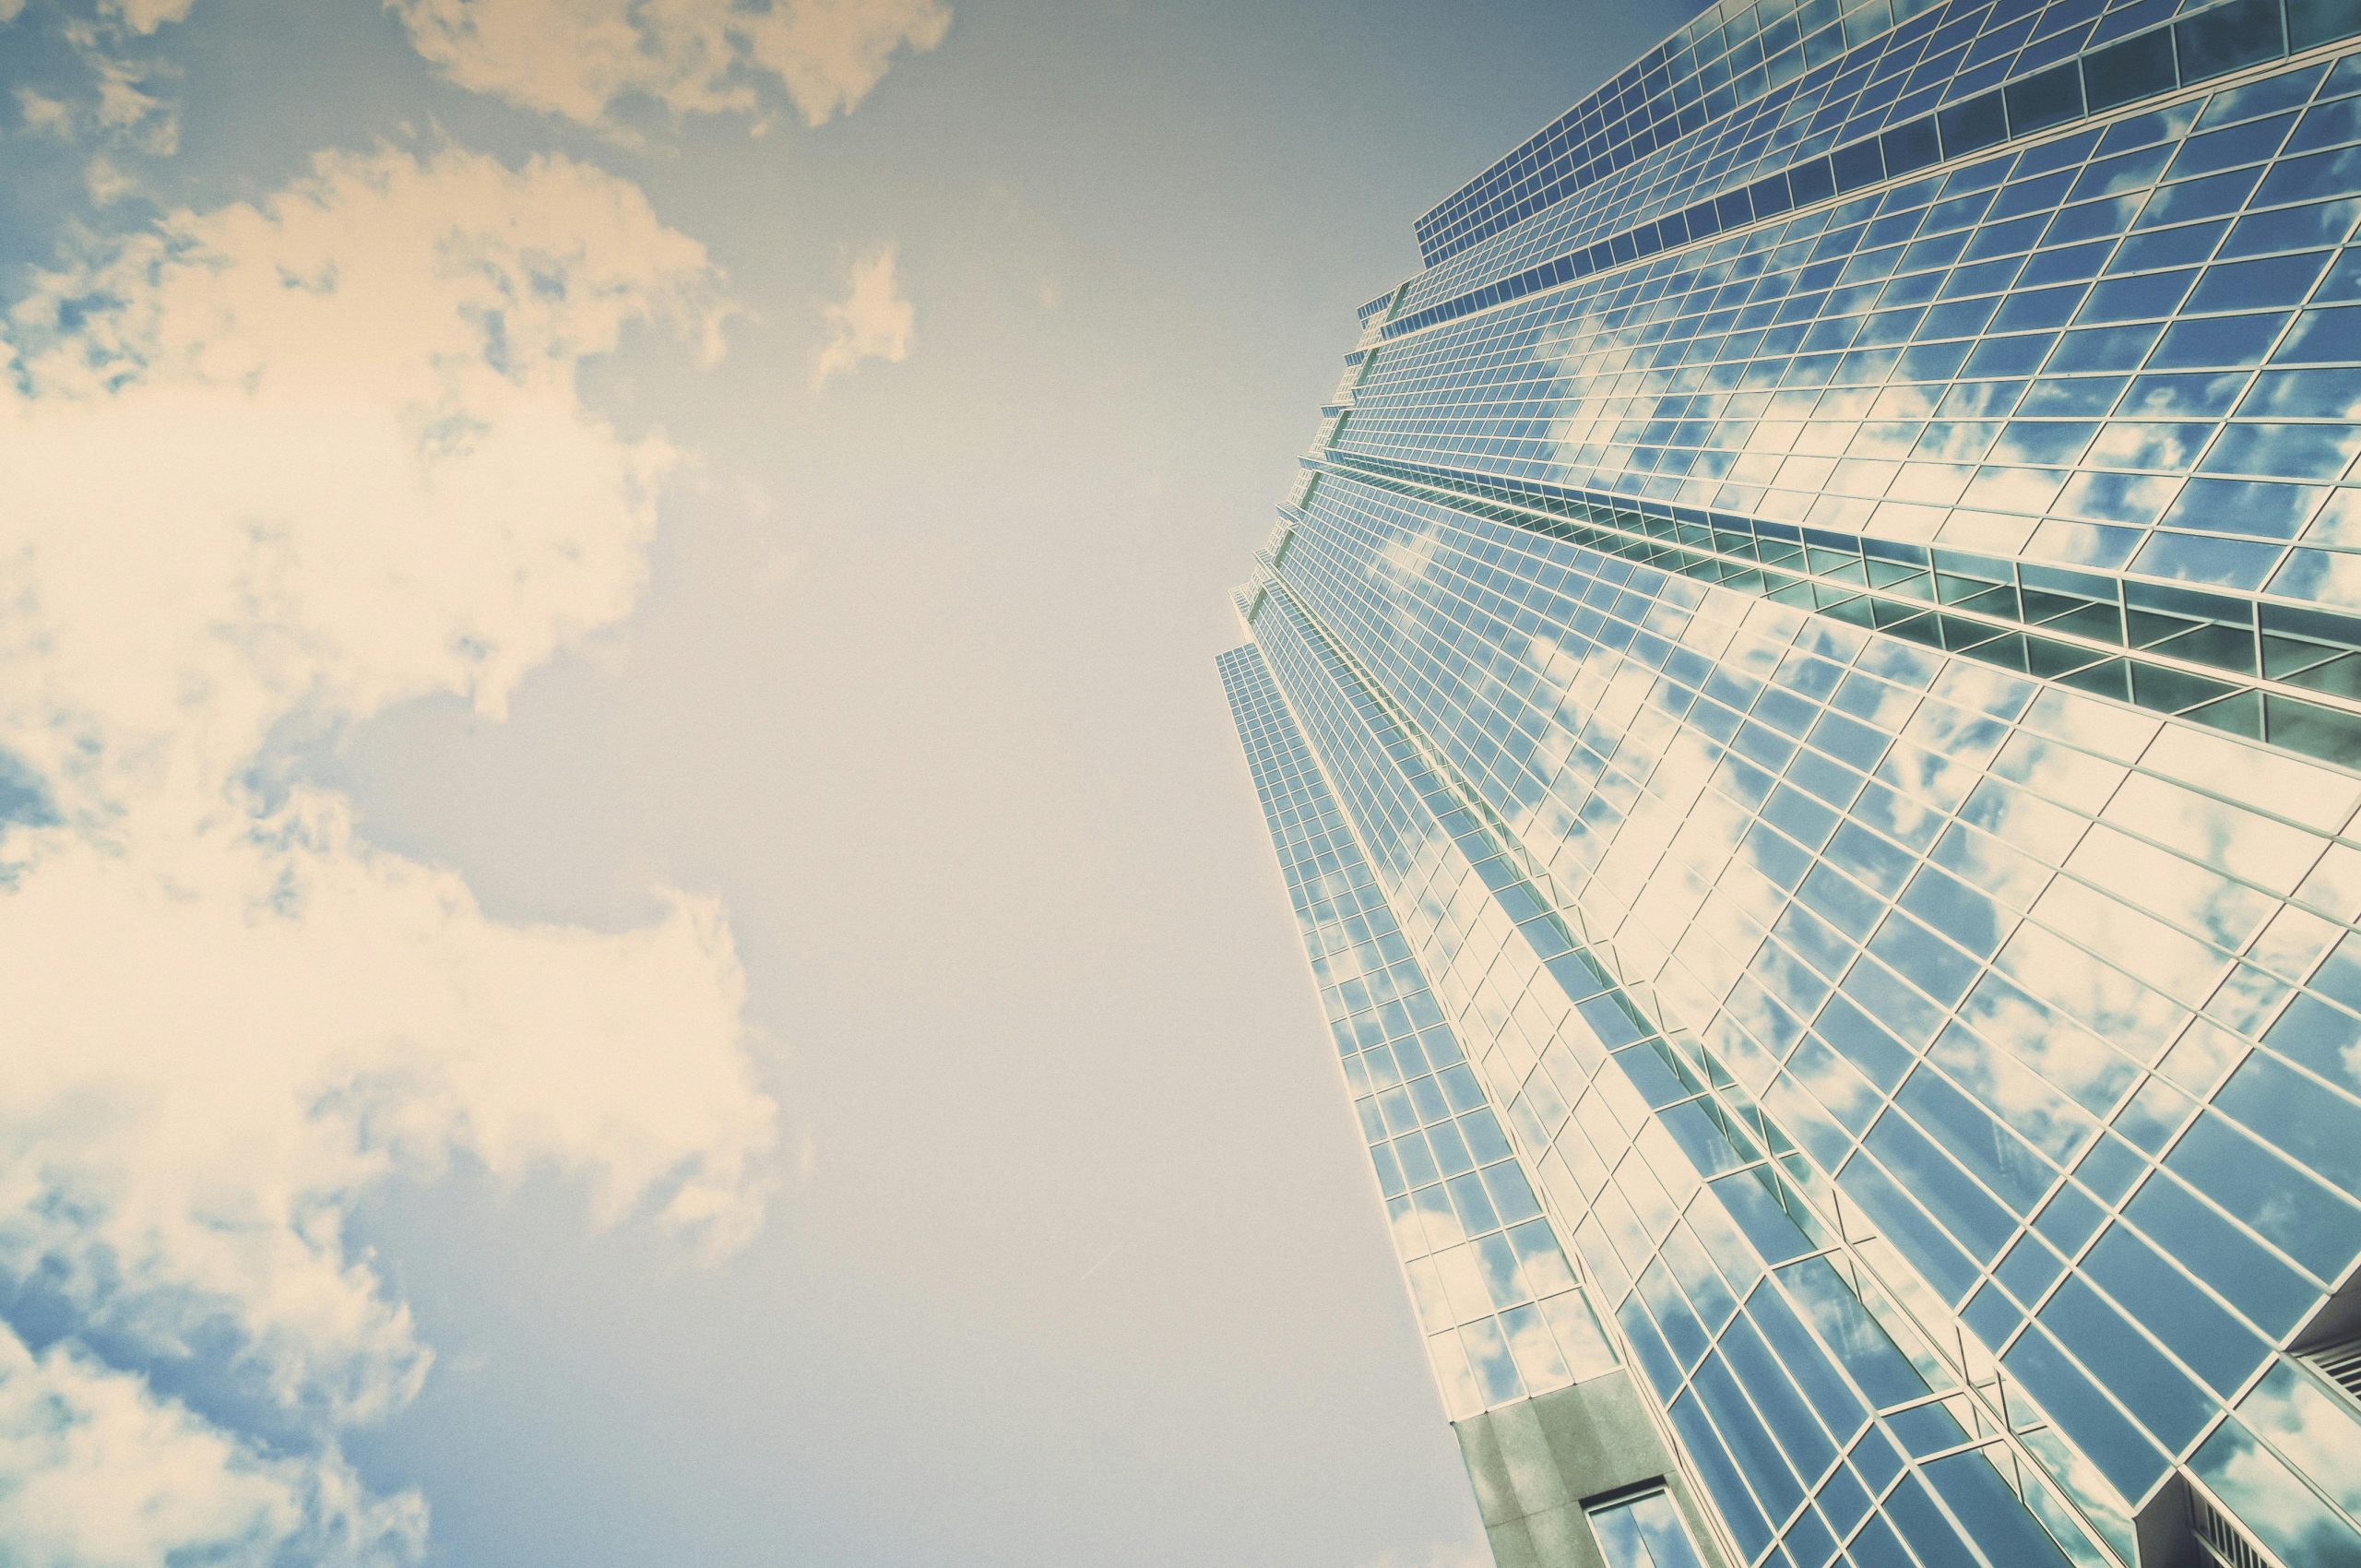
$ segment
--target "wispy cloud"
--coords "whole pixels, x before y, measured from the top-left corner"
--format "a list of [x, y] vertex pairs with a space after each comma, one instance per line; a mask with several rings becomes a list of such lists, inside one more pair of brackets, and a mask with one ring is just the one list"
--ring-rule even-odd
[[132, 31], [142, 34], [152, 33], [165, 24], [184, 20], [193, 9], [196, 0], [100, 0], [99, 11], [103, 15], [118, 19]]
[[67, 140], [72, 135], [72, 113], [70, 106], [65, 100], [29, 87], [19, 87], [16, 93], [22, 123], [27, 129], [40, 135]]
[[122, 167], [112, 156], [102, 153], [90, 157], [84, 168], [84, 188], [93, 208], [108, 207], [141, 192], [142, 187], [138, 179]]
[[938, 0], [784, 0], [759, 9], [720, 0], [390, 0], [419, 50], [460, 86], [587, 124], [604, 124], [620, 101], [649, 100], [673, 114], [761, 112], [760, 81], [770, 77], [807, 124], [817, 125], [855, 107], [885, 75], [896, 53], [931, 51], [946, 34], [952, 12]]
[[887, 242], [849, 264], [847, 298], [823, 307], [827, 334], [815, 358], [812, 380], [815, 389], [870, 358], [898, 363], [906, 358], [912, 343], [915, 317], [914, 305], [901, 294], [896, 274], [897, 247]]
[[158, 156], [170, 156], [178, 150], [179, 119], [177, 103], [148, 89], [158, 66], [92, 51], [85, 54], [96, 79], [92, 116], [102, 134], [126, 141], [140, 151]]
[[[405, 1308], [341, 1234], [350, 1206], [373, 1183], [463, 1154], [501, 1176], [550, 1168], [574, 1173], [603, 1218], [649, 1212], [725, 1246], [759, 1223], [775, 1130], [741, 1039], [742, 977], [726, 922], [710, 902], [677, 896], [656, 925], [615, 935], [492, 920], [458, 879], [373, 849], [338, 797], [290, 783], [273, 762], [273, 736], [335, 727], [420, 695], [457, 692], [496, 715], [525, 672], [631, 609], [670, 448], [622, 436], [577, 398], [576, 370], [647, 319], [717, 350], [722, 284], [698, 244], [658, 222], [636, 187], [579, 163], [392, 151], [322, 157], [305, 179], [263, 202], [168, 214], [150, 232], [101, 244], [42, 278], [8, 311], [0, 346], [0, 747], [39, 798], [0, 833], [0, 986], [10, 998], [11, 1069], [0, 1081], [0, 1295], [63, 1331], [40, 1356], [0, 1329], [0, 1538], [45, 1542], [42, 1562], [154, 1562], [177, 1547], [225, 1562], [399, 1561], [417, 1545], [420, 1504], [371, 1498], [338, 1458], [337, 1432], [408, 1400], [430, 1361]], [[138, 1515], [74, 1503], [101, 1463], [148, 1490]], [[247, 1437], [231, 1410], [267, 1411], [268, 1444]], [[170, 1368], [176, 1401], [147, 1380]]]
[[[168, 89], [178, 70], [145, 50], [145, 34], [185, 11], [186, 6], [83, 1], [46, 9], [43, 19], [65, 47], [65, 64], [42, 86], [20, 85], [15, 92], [21, 129], [28, 135], [79, 146], [85, 153], [84, 185], [92, 206], [103, 208], [145, 191], [140, 160], [168, 158], [179, 151], [181, 105]], [[18, 22], [19, 12], [0, 7], [0, 27]]]

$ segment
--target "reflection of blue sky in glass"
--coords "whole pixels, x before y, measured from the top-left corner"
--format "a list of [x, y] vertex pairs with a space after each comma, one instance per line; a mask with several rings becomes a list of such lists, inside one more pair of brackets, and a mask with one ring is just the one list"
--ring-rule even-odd
[[[1798, 58], [1681, 121], [1685, 72], [1709, 95], [1738, 67], [1710, 64], [1759, 18], [1635, 71], [1671, 93], [1590, 142], [1578, 112], [1430, 217], [1428, 270], [1370, 315], [1240, 609], [1554, 1220], [1745, 1558], [1772, 1544], [1815, 1566], [1852, 1533], [1936, 1544], [1948, 1534], [2098, 1563], [2130, 1552], [2133, 1518], [2180, 1475], [2230, 1515], [2284, 1481], [2347, 1551], [2361, 1552], [2361, 1519], [2337, 1484], [2361, 1410], [2283, 1350], [2361, 1259], [2361, 622], [2303, 552], [2340, 538], [2355, 445], [2350, 341], [2334, 335], [2355, 278], [2356, 57], [2284, 59], [2350, 23], [2247, 9], [1939, 5], [1853, 24], [1805, 6], [1783, 39]], [[1951, 113], [1988, 91], [2014, 142]], [[1929, 113], [1936, 141], [1857, 140]], [[2160, 26], [2170, 35], [2163, 74], [2129, 64]], [[1709, 223], [1658, 218], [1743, 186]], [[2082, 94], [2126, 71], [2096, 117]]]
[[1590, 1510], [1588, 1519], [1608, 1568], [1703, 1568], [1668, 1495], [1657, 1491], [1632, 1500]]

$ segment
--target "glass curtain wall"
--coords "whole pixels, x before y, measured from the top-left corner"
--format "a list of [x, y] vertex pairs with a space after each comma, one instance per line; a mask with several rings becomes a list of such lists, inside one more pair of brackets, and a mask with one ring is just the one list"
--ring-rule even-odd
[[[2361, 9], [2305, 1], [1797, 6], [1714, 7], [1420, 220], [1424, 272], [1370, 305], [1278, 527], [1237, 600], [1251, 638], [1221, 666], [1450, 1418], [1461, 1421], [1623, 1366], [1645, 1392], [1736, 1562], [1791, 1565], [2138, 1564], [2165, 1551], [2291, 1568], [2361, 1563], [2361, 1319], [2349, 1292], [2361, 1235]], [[1593, 1514], [1608, 1560], [1685, 1562], [1639, 1499]]]

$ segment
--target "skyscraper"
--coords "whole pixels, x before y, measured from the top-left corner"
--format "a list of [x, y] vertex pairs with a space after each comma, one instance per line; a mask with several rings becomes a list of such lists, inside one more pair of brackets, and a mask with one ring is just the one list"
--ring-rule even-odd
[[1432, 209], [1416, 226], [1424, 269], [1369, 305], [1296, 487], [1237, 602], [1251, 639], [1219, 662], [1420, 1324], [1500, 1562], [1629, 1567], [2361, 1565], [2361, 4], [2354, 0], [1723, 0]]

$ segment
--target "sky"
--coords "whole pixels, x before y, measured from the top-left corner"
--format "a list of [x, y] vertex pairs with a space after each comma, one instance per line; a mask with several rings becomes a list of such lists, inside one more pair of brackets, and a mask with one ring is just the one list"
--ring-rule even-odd
[[1353, 308], [1415, 269], [1414, 218], [1680, 20], [1679, 6], [1635, 0], [1473, 6], [966, 0], [0, 0], [0, 988], [14, 1014], [0, 1114], [0, 1559], [34, 1564], [1149, 1565], [1453, 1568], [1486, 1562], [1211, 665], [1240, 636], [1227, 607], [1354, 338]]

